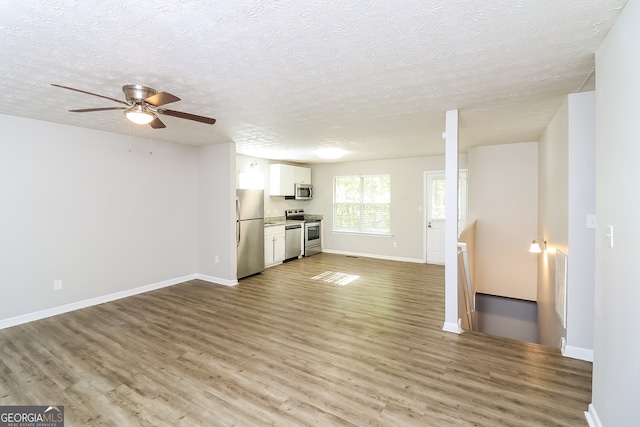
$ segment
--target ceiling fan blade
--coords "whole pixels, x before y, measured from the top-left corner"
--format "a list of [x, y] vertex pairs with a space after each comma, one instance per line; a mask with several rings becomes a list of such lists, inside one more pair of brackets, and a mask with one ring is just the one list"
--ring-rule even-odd
[[216, 119], [197, 115], [187, 113], [173, 110], [163, 109], [158, 109], [157, 111], [158, 113], [179, 118], [195, 121], [208, 124], [214, 124], [216, 121]]
[[67, 110], [70, 112], [81, 112], [79, 113], [86, 112], [102, 111], [115, 110], [124, 110], [127, 108], [123, 107], [106, 107], [104, 108], [91, 108], [81, 109]]
[[155, 117], [155, 119], [149, 123], [152, 128], [157, 129], [166, 128], [166, 127], [162, 121], [157, 117]]
[[165, 92], [160, 92], [145, 99], [144, 101], [156, 107], [181, 100], [180, 98], [169, 93]]
[[98, 97], [120, 103], [125, 105], [129, 105], [127, 102], [117, 99], [97, 94], [69, 87], [56, 84], [50, 84], [53, 86], [73, 91]]

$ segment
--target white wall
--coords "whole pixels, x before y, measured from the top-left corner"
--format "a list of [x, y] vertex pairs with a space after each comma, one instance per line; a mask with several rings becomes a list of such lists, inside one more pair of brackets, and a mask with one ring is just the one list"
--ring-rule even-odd
[[[595, 327], [592, 406], [589, 411], [605, 427], [638, 425], [638, 403], [640, 399], [640, 335], [637, 328], [638, 304], [640, 300], [640, 252], [638, 246], [640, 239], [640, 201], [637, 196], [640, 173], [637, 162], [640, 157], [640, 57], [637, 48], [640, 37], [640, 1], [628, 1], [617, 21], [596, 53], [596, 136], [596, 210], [597, 218], [596, 241]], [[614, 248], [607, 247], [606, 225], [614, 226]]]
[[236, 186], [235, 177], [236, 163], [235, 144], [231, 143], [203, 146], [199, 148], [197, 165], [198, 177], [198, 208], [197, 212], [198, 222], [198, 272], [200, 278], [221, 284], [232, 285], [237, 283], [237, 251], [235, 231], [235, 206]]
[[555, 310], [555, 262], [556, 256], [554, 250], [559, 249], [568, 255], [568, 197], [569, 135], [568, 126], [569, 120], [568, 99], [565, 99], [539, 141], [539, 175], [538, 198], [538, 235], [543, 239], [548, 241], [549, 250], [537, 255], [530, 253], [530, 257], [538, 261], [537, 280], [537, 290], [539, 333], [539, 342], [544, 345], [555, 347], [560, 347], [561, 338], [566, 336], [566, 332]]
[[[559, 347], [561, 336], [566, 338], [565, 355], [591, 360], [593, 348], [594, 260], [595, 255], [594, 230], [586, 227], [586, 215], [595, 213], [595, 92], [587, 92], [568, 95], [539, 141], [539, 196], [538, 227], [539, 233], [548, 243], [548, 250], [538, 255], [538, 299], [540, 342], [545, 345]], [[555, 263], [557, 249], [568, 255], [567, 310], [567, 329], [563, 328], [555, 308]]]
[[476, 231], [476, 249], [475, 272], [477, 292], [535, 301], [536, 297], [536, 259], [528, 251], [529, 244], [536, 234], [537, 224], [537, 142], [506, 144], [470, 148], [468, 152], [468, 184], [469, 218], [477, 220]]
[[[0, 147], [0, 320], [7, 319], [182, 277], [197, 272], [196, 178], [197, 150], [192, 147], [138, 138], [0, 114], [1, 140]], [[63, 290], [53, 291], [53, 281], [63, 280]], [[150, 144], [154, 154], [147, 154]]]
[[[323, 247], [329, 251], [368, 255], [394, 259], [421, 262], [423, 255], [423, 212], [418, 209], [424, 204], [423, 195], [424, 171], [445, 169], [445, 156], [427, 156], [429, 157], [405, 158], [375, 161], [350, 162], [312, 165], [312, 180], [314, 187], [314, 199], [305, 207], [305, 211], [324, 215], [323, 228]], [[333, 180], [334, 176], [361, 174], [387, 174], [391, 174], [391, 227], [392, 237], [384, 237], [365, 235], [356, 235], [332, 232], [333, 224]], [[460, 168], [466, 167], [466, 155], [462, 154], [460, 158]], [[393, 248], [393, 242], [397, 242], [397, 247]]]
[[588, 215], [595, 215], [595, 148], [596, 144], [595, 123], [595, 92], [587, 92], [568, 95], [569, 114], [568, 213], [568, 267], [566, 337], [565, 355], [592, 361], [593, 351], [595, 272], [595, 230], [587, 228], [586, 220]]

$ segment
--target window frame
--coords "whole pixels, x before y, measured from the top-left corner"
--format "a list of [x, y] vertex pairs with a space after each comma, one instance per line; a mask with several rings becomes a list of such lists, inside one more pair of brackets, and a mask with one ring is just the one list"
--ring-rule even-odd
[[[333, 204], [332, 208], [333, 218], [333, 228], [332, 232], [339, 234], [358, 234], [384, 236], [391, 236], [391, 174], [385, 173], [377, 174], [364, 174], [344, 175], [334, 176], [333, 181]], [[365, 179], [371, 177], [386, 177], [389, 183], [388, 202], [384, 203], [366, 202], [364, 199], [364, 185]], [[342, 178], [354, 178], [358, 177], [360, 181], [359, 194], [359, 202], [340, 202], [336, 201], [336, 190], [338, 182]], [[366, 206], [371, 206], [373, 205], [388, 206], [388, 230], [382, 230], [363, 227], [366, 215]], [[337, 208], [339, 204], [346, 205], [359, 206], [360, 220], [359, 222], [360, 226], [359, 228], [338, 227], [338, 217]]]

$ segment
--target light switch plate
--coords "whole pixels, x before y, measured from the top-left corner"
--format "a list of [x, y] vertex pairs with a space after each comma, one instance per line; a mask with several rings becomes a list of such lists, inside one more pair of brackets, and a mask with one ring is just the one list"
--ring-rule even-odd
[[593, 214], [588, 214], [586, 217], [586, 228], [589, 229], [595, 229], [596, 227], [596, 216]]

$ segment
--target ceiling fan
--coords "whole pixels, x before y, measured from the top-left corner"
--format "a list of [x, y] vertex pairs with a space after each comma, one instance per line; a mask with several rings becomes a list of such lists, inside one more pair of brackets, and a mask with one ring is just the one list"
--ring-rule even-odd
[[113, 110], [123, 110], [126, 117], [135, 124], [148, 124], [155, 129], [166, 128], [165, 124], [156, 116], [159, 114], [195, 121], [208, 124], [214, 124], [217, 119], [187, 113], [163, 108], [159, 107], [173, 102], [180, 101], [180, 98], [166, 92], [158, 92], [154, 89], [140, 85], [126, 85], [121, 88], [125, 95], [126, 101], [121, 100], [93, 93], [78, 89], [56, 84], [51, 84], [53, 86], [86, 94], [110, 100], [124, 105], [127, 107], [112, 107], [79, 109], [69, 110], [69, 112], [89, 112]]

